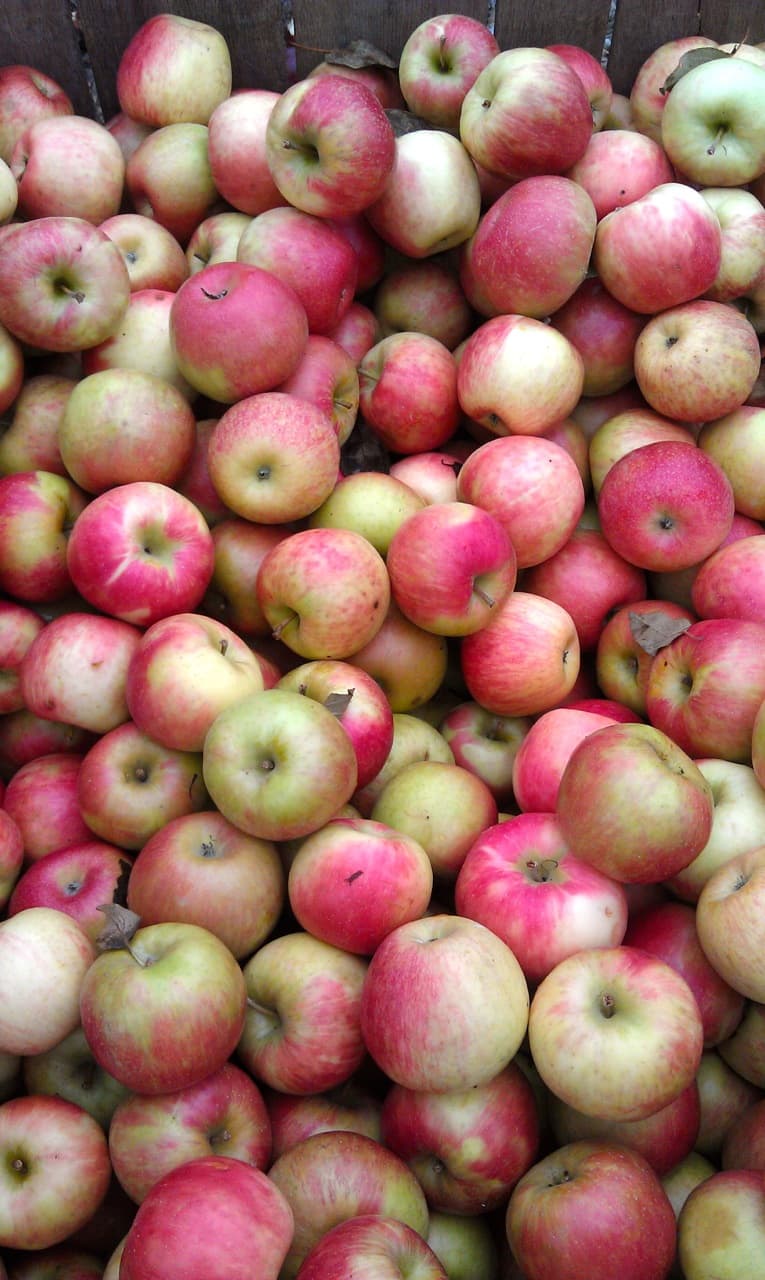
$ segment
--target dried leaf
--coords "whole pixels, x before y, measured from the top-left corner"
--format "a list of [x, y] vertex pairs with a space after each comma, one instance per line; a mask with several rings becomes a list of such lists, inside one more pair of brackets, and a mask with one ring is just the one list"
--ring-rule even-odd
[[325, 61], [330, 64], [356, 69], [375, 66], [393, 70], [397, 68], [397, 62], [386, 53], [364, 39], [355, 39], [343, 47], [334, 49], [326, 54]]
[[105, 915], [107, 922], [102, 932], [97, 939], [97, 944], [100, 950], [107, 950], [129, 948], [130, 941], [140, 925], [141, 916], [116, 902], [99, 905], [98, 910]]
[[414, 113], [398, 108], [386, 109], [385, 113], [391, 125], [396, 139], [409, 133], [425, 130], [432, 130], [435, 126]]
[[652, 612], [641, 614], [630, 611], [629, 616], [630, 630], [637, 644], [649, 655], [654, 656], [663, 648], [688, 629], [691, 624], [689, 619], [673, 617], [658, 610]]
[[349, 688], [345, 693], [337, 692], [333, 692], [328, 695], [324, 702], [324, 706], [337, 718], [341, 718], [350, 703], [355, 692], [355, 688]]
[[660, 88], [660, 94], [667, 95], [683, 76], [696, 67], [710, 61], [725, 58], [729, 58], [733, 55], [716, 47], [706, 46], [692, 49], [685, 52], [680, 59], [678, 65], [670, 74]]

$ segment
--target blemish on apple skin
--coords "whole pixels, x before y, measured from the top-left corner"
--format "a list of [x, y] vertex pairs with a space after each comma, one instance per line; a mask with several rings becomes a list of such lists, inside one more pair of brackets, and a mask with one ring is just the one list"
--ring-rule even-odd
[[345, 882], [350, 885], [356, 880], [364, 874], [363, 870], [359, 869], [351, 874], [345, 878]]

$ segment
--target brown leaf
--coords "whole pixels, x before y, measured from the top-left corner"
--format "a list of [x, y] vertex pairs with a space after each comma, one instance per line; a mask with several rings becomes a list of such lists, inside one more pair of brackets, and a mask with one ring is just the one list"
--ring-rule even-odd
[[326, 54], [325, 61], [330, 64], [356, 69], [375, 66], [393, 70], [397, 68], [397, 62], [386, 53], [364, 39], [356, 39], [342, 47], [334, 49]]
[[683, 76], [696, 67], [710, 61], [725, 58], [729, 58], [733, 55], [716, 47], [706, 46], [692, 49], [685, 52], [680, 59], [678, 65], [670, 74], [660, 88], [660, 94], [667, 95]]
[[630, 611], [629, 616], [630, 630], [637, 644], [649, 655], [654, 656], [663, 648], [688, 629], [691, 624], [689, 619], [673, 617], [658, 610], [642, 614]]
[[341, 718], [350, 703], [355, 692], [355, 688], [349, 688], [345, 693], [333, 692], [328, 695], [324, 702], [324, 706], [337, 718]]
[[105, 915], [107, 922], [102, 932], [97, 939], [97, 945], [101, 951], [128, 948], [130, 941], [140, 925], [141, 917], [126, 907], [114, 902], [100, 905], [97, 909]]

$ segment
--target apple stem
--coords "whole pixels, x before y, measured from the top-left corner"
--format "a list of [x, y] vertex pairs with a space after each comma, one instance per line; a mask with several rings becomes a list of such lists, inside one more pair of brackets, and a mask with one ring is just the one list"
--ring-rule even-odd
[[727, 131], [727, 127], [721, 124], [713, 141], [707, 149], [707, 154], [711, 156], [715, 155], [717, 148], [721, 143], [724, 136]]
[[229, 646], [229, 642], [226, 638], [222, 638], [219, 647], [221, 655], [225, 655]]
[[272, 639], [279, 639], [283, 633], [286, 627], [298, 620], [298, 614], [294, 612], [280, 622], [272, 632]]
[[349, 402], [338, 400], [334, 403], [341, 408], [350, 411], [354, 406]]
[[69, 286], [61, 285], [61, 292], [70, 297], [79, 304], [82, 304], [85, 300], [85, 295], [83, 291], [71, 289]]
[[448, 71], [448, 64], [444, 56], [446, 41], [446, 36], [442, 34], [439, 41], [439, 69], [443, 72]]
[[613, 1017], [616, 1011], [616, 1006], [613, 996], [606, 992], [602, 992], [599, 1001], [601, 1014], [605, 1018], [609, 1018]]
[[493, 608], [495, 604], [495, 599], [488, 594], [484, 589], [474, 584], [473, 589], [474, 593], [490, 608]]

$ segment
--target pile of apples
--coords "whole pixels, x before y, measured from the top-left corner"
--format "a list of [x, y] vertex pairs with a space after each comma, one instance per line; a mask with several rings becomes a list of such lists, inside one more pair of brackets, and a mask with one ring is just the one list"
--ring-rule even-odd
[[119, 114], [105, 125], [76, 115], [62, 88], [31, 67], [0, 67], [0, 784], [0, 1271], [1, 1280], [391, 1280], [761, 1280], [765, 1256], [765, 392], [765, 48], [678, 37], [650, 55], [626, 99], [581, 47], [500, 49], [486, 26], [458, 13], [428, 19], [412, 32], [396, 69], [367, 47], [335, 54], [283, 93], [232, 88], [229, 48], [213, 27], [164, 13], [137, 29], [118, 66]]

